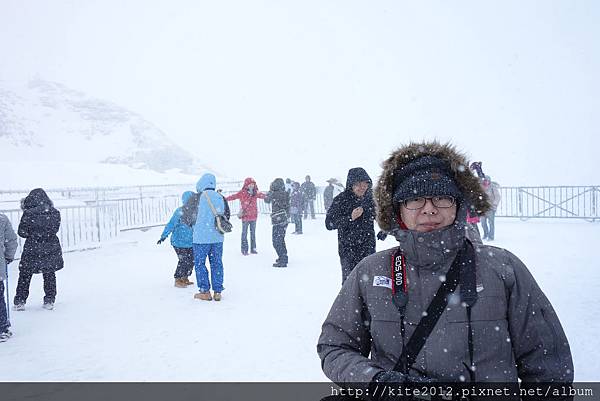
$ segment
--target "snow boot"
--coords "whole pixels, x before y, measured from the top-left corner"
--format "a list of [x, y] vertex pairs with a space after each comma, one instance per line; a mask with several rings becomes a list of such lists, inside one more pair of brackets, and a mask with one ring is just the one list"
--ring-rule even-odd
[[214, 292], [213, 297], [215, 301], [221, 301], [221, 293], [219, 292]]
[[274, 267], [280, 268], [287, 267], [287, 263], [281, 262], [282, 261], [277, 261], [277, 262], [273, 264], [273, 268]]
[[43, 304], [43, 308], [47, 310], [53, 310], [54, 308], [54, 302], [44, 302]]
[[8, 340], [11, 336], [12, 338], [12, 333], [11, 331], [7, 329], [7, 330], [1, 333], [0, 334], [0, 342], [4, 342]]
[[256, 249], [252, 249], [251, 252], [251, 254], [257, 254], [258, 253]]
[[186, 285], [187, 286], [192, 285], [195, 283], [190, 281], [189, 282], [189, 277], [186, 277], [182, 278], [182, 279]]
[[204, 300], [205, 301], [211, 301], [212, 299], [210, 292], [200, 292], [194, 295], [194, 299]]
[[176, 278], [174, 282], [174, 286], [178, 288], [186, 288], [187, 286], [187, 285], [186, 281], [182, 278]]
[[18, 311], [24, 311], [25, 309], [25, 305], [24, 303], [22, 304], [14, 304], [13, 309], [13, 310]]

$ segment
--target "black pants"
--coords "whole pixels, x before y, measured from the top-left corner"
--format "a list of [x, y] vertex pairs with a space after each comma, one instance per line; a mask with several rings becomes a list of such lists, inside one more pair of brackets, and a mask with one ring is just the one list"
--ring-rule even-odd
[[8, 320], [7, 306], [5, 302], [4, 295], [4, 281], [0, 280], [0, 333], [7, 331], [10, 326], [10, 322]]
[[[25, 304], [29, 295], [29, 289], [31, 280], [33, 273], [28, 270], [20, 270], [14, 303], [16, 305]], [[54, 271], [49, 273], [43, 273], [43, 286], [45, 295], [44, 298], [44, 303], [54, 303], [56, 296], [56, 276]]]
[[305, 204], [304, 211], [304, 219], [307, 219], [309, 211], [310, 208], [310, 214], [312, 219], [315, 219], [314, 200], [307, 200]]
[[278, 261], [281, 263], [288, 263], [287, 247], [286, 249], [285, 239], [287, 224], [277, 225], [272, 226], [272, 242], [276, 252], [278, 256]]
[[303, 232], [302, 223], [302, 215], [298, 213], [299, 214], [292, 214], [292, 221], [295, 225], [295, 232], [299, 234], [300, 234]]
[[248, 228], [250, 228], [250, 248], [254, 253], [256, 250], [256, 221], [244, 221], [242, 223], [241, 246], [241, 253], [248, 253], [248, 241], [247, 236]]
[[194, 263], [193, 248], [183, 248], [173, 247], [176, 253], [178, 258], [178, 262], [176, 270], [174, 276], [175, 279], [187, 278], [191, 275], [194, 267]]

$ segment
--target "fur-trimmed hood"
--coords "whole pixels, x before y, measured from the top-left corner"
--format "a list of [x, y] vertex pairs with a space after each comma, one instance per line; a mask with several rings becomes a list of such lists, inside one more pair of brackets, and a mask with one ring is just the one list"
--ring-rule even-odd
[[393, 200], [394, 186], [394, 173], [400, 168], [413, 161], [425, 156], [434, 156], [447, 162], [455, 180], [465, 200], [466, 207], [472, 215], [482, 215], [490, 209], [491, 205], [485, 192], [481, 186], [478, 178], [474, 176], [469, 168], [467, 157], [449, 143], [443, 144], [433, 140], [433, 142], [411, 143], [395, 150], [382, 164], [383, 170], [374, 192], [374, 198], [377, 208], [377, 221], [381, 229], [385, 231], [390, 231], [397, 227], [396, 217], [396, 211]]

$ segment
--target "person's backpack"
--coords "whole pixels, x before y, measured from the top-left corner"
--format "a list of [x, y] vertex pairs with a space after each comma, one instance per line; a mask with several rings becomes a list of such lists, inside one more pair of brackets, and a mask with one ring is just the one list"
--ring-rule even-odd
[[184, 224], [191, 227], [196, 223], [197, 217], [200, 194], [194, 193], [188, 200], [184, 205], [182, 209], [182, 216], [180, 221]]

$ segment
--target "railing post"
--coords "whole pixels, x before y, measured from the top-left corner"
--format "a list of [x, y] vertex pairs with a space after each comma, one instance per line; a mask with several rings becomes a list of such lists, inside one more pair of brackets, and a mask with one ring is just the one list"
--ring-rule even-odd
[[521, 218], [523, 215], [523, 192], [521, 187], [519, 187], [518, 190], [518, 213]]
[[98, 242], [101, 242], [101, 229], [100, 220], [99, 199], [99, 191], [97, 188], [95, 191], [95, 198], [96, 218], [96, 224], [97, 232]]
[[143, 199], [143, 189], [141, 185], [139, 188], [140, 208], [141, 218], [140, 222], [141, 224], [145, 224], [145, 215]]
[[592, 221], [596, 221], [596, 217], [600, 217], [598, 214], [598, 210], [597, 206], [598, 200], [598, 194], [600, 193], [600, 189], [596, 187], [593, 187], [592, 191], [591, 202], [591, 207]]

